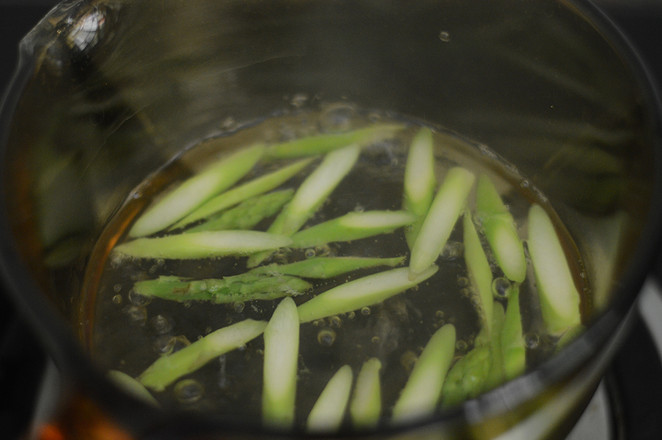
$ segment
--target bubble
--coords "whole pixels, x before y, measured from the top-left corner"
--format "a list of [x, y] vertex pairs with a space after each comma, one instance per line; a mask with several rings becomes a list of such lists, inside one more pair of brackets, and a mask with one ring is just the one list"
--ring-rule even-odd
[[529, 349], [536, 349], [540, 344], [540, 336], [536, 333], [527, 333], [525, 334], [524, 335], [524, 340], [525, 346]]
[[404, 367], [407, 372], [410, 372], [413, 368], [418, 358], [418, 357], [413, 351], [409, 350], [407, 350], [401, 355], [400, 360], [401, 365]]
[[304, 254], [306, 258], [311, 258], [315, 257], [316, 253], [315, 249], [311, 248], [307, 248], [309, 249], [306, 249]]
[[334, 330], [326, 328], [319, 331], [317, 335], [317, 340], [320, 345], [327, 347], [329, 347], [333, 345], [336, 339], [336, 334]]
[[120, 293], [120, 292], [122, 289], [122, 285], [118, 283], [113, 286], [113, 291], [116, 293]]
[[234, 312], [238, 313], [242, 313], [245, 307], [245, 303], [240, 301], [238, 302], [233, 303], [233, 308]]
[[441, 41], [446, 43], [450, 42], [450, 33], [447, 31], [441, 30], [438, 36]]
[[337, 132], [352, 130], [352, 122], [356, 116], [356, 110], [353, 105], [345, 103], [339, 103], [330, 106], [321, 112], [319, 120], [320, 128], [326, 132]]
[[155, 352], [159, 354], [168, 354], [173, 351], [175, 339], [168, 335], [162, 335], [154, 339], [152, 346]]
[[358, 203], [357, 203], [354, 208], [354, 212], [361, 213], [365, 212], [365, 208], [362, 204]]
[[373, 336], [371, 339], [371, 343], [376, 344], [380, 343], [381, 339], [379, 336]]
[[150, 324], [155, 333], [161, 335], [168, 333], [172, 330], [173, 326], [171, 322], [164, 316], [159, 314], [155, 316], [150, 319]]
[[204, 387], [198, 382], [192, 379], [185, 379], [180, 381], [175, 385], [174, 390], [174, 394], [176, 398], [180, 403], [185, 404], [191, 404], [196, 402], [200, 400], [204, 394]]
[[352, 311], [348, 313], [347, 316], [348, 319], [353, 320], [355, 318], [356, 314], [354, 311]]
[[228, 131], [234, 130], [238, 126], [237, 122], [234, 117], [230, 116], [227, 116], [221, 123], [221, 128]]
[[293, 107], [298, 108], [300, 108], [305, 105], [309, 98], [307, 94], [301, 93], [297, 93], [291, 98], [290, 103]]
[[119, 305], [123, 302], [123, 298], [122, 295], [118, 294], [115, 295], [111, 298], [113, 299], [111, 299], [114, 304]]
[[510, 281], [504, 277], [498, 277], [493, 280], [491, 287], [493, 295], [497, 298], [505, 299], [509, 296], [511, 285]]
[[146, 321], [147, 315], [146, 309], [144, 307], [133, 305], [131, 305], [126, 307], [123, 311], [127, 314], [130, 320], [137, 323], [143, 323]]
[[463, 288], [469, 286], [469, 280], [467, 277], [459, 276], [457, 278], [457, 283], [459, 287]]
[[441, 310], [437, 310], [435, 313], [435, 317], [437, 320], [441, 320], [444, 319], [445, 315], [445, 313]]
[[191, 345], [191, 343], [186, 336], [181, 335], [172, 338], [173, 350], [171, 351], [175, 352], [180, 350], [190, 345]]
[[131, 290], [128, 295], [128, 299], [130, 303], [136, 306], [140, 306], [143, 307], [149, 305], [151, 302], [152, 298], [148, 296], [142, 295], [137, 293], [133, 290]]
[[458, 339], [455, 345], [456, 349], [456, 351], [461, 352], [463, 352], [467, 350], [468, 346], [467, 342], [461, 339]]
[[367, 316], [371, 314], [371, 309], [368, 307], [363, 307], [360, 309], [360, 313], [365, 316]]
[[458, 241], [449, 241], [444, 247], [440, 255], [442, 259], [449, 260], [455, 260], [463, 255], [463, 244]]

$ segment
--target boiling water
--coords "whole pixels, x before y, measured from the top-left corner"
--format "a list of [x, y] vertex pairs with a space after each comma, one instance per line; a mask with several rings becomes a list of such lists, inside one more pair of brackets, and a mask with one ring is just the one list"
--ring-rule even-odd
[[[113, 245], [123, 241], [131, 223], [154, 198], [204, 166], [217, 154], [257, 142], [276, 142], [333, 129], [346, 129], [371, 123], [376, 115], [335, 118], [336, 110], [274, 118], [191, 148], [162, 170], [147, 178], [128, 198], [124, 206], [108, 226], [89, 264], [85, 290], [88, 316], [93, 324], [83, 334], [94, 358], [101, 366], [137, 377], [160, 356], [176, 351], [210, 332], [248, 318], [268, 321], [279, 300], [220, 304], [205, 302], [181, 303], [137, 295], [131, 290], [136, 281], [170, 275], [194, 278], [218, 278], [246, 271], [246, 258], [217, 258], [188, 261], [108, 258]], [[363, 362], [372, 356], [380, 359], [384, 418], [388, 417], [418, 355], [434, 331], [447, 322], [455, 325], [457, 332], [456, 357], [469, 351], [480, 328], [478, 315], [471, 299], [471, 288], [462, 251], [462, 229], [459, 221], [437, 263], [441, 269], [427, 281], [379, 304], [301, 325], [296, 415], [301, 424], [329, 378], [342, 364], [350, 364], [356, 376]], [[163, 392], [153, 394], [162, 406], [209, 412], [234, 419], [260, 420], [264, 344], [261, 336], [239, 349], [225, 354], [171, 385]], [[307, 224], [311, 225], [358, 210], [402, 210], [404, 170], [408, 146], [419, 127], [412, 123], [391, 138], [366, 146], [354, 168]], [[475, 145], [449, 133], [437, 130], [434, 135], [436, 154], [436, 176], [440, 182], [449, 166], [459, 165], [492, 179], [516, 220], [521, 237], [525, 237], [527, 211], [533, 201], [546, 207], [545, 200], [522, 176], [486, 148]], [[402, 229], [390, 234], [298, 251], [282, 250], [266, 262], [291, 262], [315, 256], [407, 256], [409, 252]], [[520, 289], [522, 319], [527, 347], [527, 366], [533, 366], [554, 351], [554, 340], [544, 334], [531, 269]], [[353, 272], [330, 280], [314, 281], [314, 290], [294, 298], [297, 305], [334, 286], [385, 268]], [[568, 237], [562, 237], [580, 292], [589, 292], [581, 273], [581, 261]], [[261, 162], [240, 182], [247, 181], [288, 162]], [[507, 281], [491, 259], [497, 301]], [[282, 186], [296, 188], [315, 166], [316, 162]], [[262, 221], [255, 229], [266, 230], [273, 217]], [[581, 310], [585, 315], [591, 304], [583, 297]], [[474, 204], [472, 192], [467, 203], [470, 210]], [[380, 115], [379, 122], [393, 122]]]

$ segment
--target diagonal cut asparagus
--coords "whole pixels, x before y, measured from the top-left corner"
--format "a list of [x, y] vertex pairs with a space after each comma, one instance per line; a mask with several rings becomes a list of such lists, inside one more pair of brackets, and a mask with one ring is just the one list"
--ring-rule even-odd
[[352, 368], [348, 365], [343, 365], [332, 377], [328, 382], [310, 412], [306, 424], [306, 429], [308, 432], [321, 433], [331, 433], [337, 431], [341, 425], [347, 408], [350, 395], [353, 377]]
[[530, 207], [528, 217], [528, 247], [537, 283], [543, 320], [549, 333], [557, 335], [581, 324], [581, 319], [579, 306], [580, 297], [576, 287], [563, 249], [551, 219], [540, 205], [535, 204]]
[[479, 315], [488, 335], [491, 335], [493, 308], [494, 298], [493, 300], [492, 285], [493, 277], [491, 269], [481, 243], [477, 232], [474, 226], [470, 212], [468, 210], [464, 212], [463, 225], [463, 233], [464, 255], [470, 281], [476, 294], [474, 297], [478, 310]]
[[254, 197], [272, 190], [283, 184], [296, 175], [312, 162], [313, 158], [307, 158], [298, 161], [265, 175], [252, 180], [228, 190], [214, 197], [192, 212], [174, 225], [171, 229], [180, 228], [192, 223], [212, 216], [247, 199]]
[[291, 298], [285, 298], [278, 305], [264, 331], [264, 359], [263, 378], [262, 415], [264, 424], [275, 428], [284, 429], [292, 427], [295, 415], [295, 402], [297, 382], [297, 371], [299, 348], [299, 322], [296, 305]]
[[158, 359], [140, 375], [138, 379], [143, 385], [156, 391], [162, 391], [170, 384], [181, 377], [195, 371], [211, 360], [223, 354], [242, 346], [261, 334], [267, 326], [267, 322], [248, 319], [217, 330], [205, 336], [186, 347], [171, 354], [163, 356]]
[[226, 211], [220, 215], [198, 225], [184, 231], [186, 233], [205, 231], [228, 230], [240, 229], [247, 230], [251, 229], [262, 220], [275, 214], [291, 199], [294, 192], [293, 188], [284, 190], [276, 191], [251, 198], [246, 200], [235, 207]]
[[355, 387], [351, 400], [349, 410], [353, 427], [360, 429], [368, 429], [376, 427], [378, 425], [382, 410], [380, 370], [382, 366], [380, 360], [376, 358], [371, 358], [364, 362], [357, 376]]
[[409, 148], [404, 178], [404, 189], [403, 208], [415, 215], [417, 219], [406, 231], [406, 239], [411, 250], [413, 245], [434, 197], [434, 192], [437, 185], [435, 175], [432, 131], [427, 128], [421, 128], [415, 136]]
[[524, 372], [526, 363], [526, 352], [521, 319], [519, 299], [519, 287], [513, 287], [509, 295], [503, 326], [500, 339], [503, 359], [503, 366], [505, 379], [509, 380], [518, 376]]
[[123, 372], [116, 370], [110, 370], [106, 376], [119, 387], [132, 396], [150, 405], [157, 407], [160, 406], [158, 402], [145, 386], [136, 379]]
[[127, 242], [115, 247], [113, 251], [116, 255], [120, 255], [137, 258], [174, 259], [196, 259], [234, 255], [241, 256], [265, 250], [273, 250], [290, 245], [292, 241], [290, 237], [256, 231], [206, 231], [194, 233], [173, 235], [154, 238], [140, 238]]
[[290, 158], [322, 154], [331, 152], [349, 145], [355, 144], [361, 146], [380, 141], [391, 137], [398, 131], [403, 129], [404, 125], [390, 124], [375, 124], [367, 127], [347, 132], [316, 135], [272, 145], [267, 148], [267, 156], [274, 158]]
[[475, 177], [471, 172], [461, 167], [454, 167], [448, 171], [431, 205], [411, 250], [410, 267], [411, 276], [415, 277], [435, 261], [443, 249], [465, 205], [467, 197], [472, 187]]
[[409, 278], [409, 269], [405, 267], [393, 269], [363, 277], [337, 286], [318, 295], [299, 306], [299, 318], [302, 323], [311, 321], [333, 315], [345, 313], [378, 303], [417, 285], [433, 275], [439, 268], [433, 264], [413, 280]]
[[317, 224], [292, 235], [293, 242], [291, 247], [300, 248], [319, 246], [332, 242], [357, 240], [391, 232], [396, 229], [411, 224], [417, 217], [406, 211], [366, 211], [364, 212], [351, 212], [340, 217]]
[[449, 407], [454, 406], [467, 399], [478, 396], [484, 389], [491, 365], [490, 358], [490, 350], [488, 345], [482, 345], [474, 348], [461, 358], [454, 363], [448, 373], [442, 389], [442, 407]]
[[[319, 208], [344, 177], [351, 171], [359, 156], [360, 150], [358, 146], [352, 145], [327, 154], [316, 170], [301, 184], [290, 203], [286, 205], [270, 226], [268, 232], [290, 236], [299, 230], [305, 223]], [[266, 252], [249, 257], [248, 267], [255, 267], [271, 254]]]
[[149, 235], [165, 229], [185, 216], [215, 195], [228, 188], [249, 172], [264, 153], [265, 149], [264, 145], [256, 145], [238, 151], [213, 163], [197, 174], [182, 182], [179, 186], [149, 207], [136, 221], [129, 232], [130, 237], [139, 237]]
[[273, 264], [262, 266], [253, 269], [248, 273], [283, 274], [306, 278], [321, 279], [332, 278], [352, 271], [383, 266], [395, 267], [403, 263], [406, 257], [380, 258], [358, 257], [313, 257], [308, 259], [283, 265]]
[[522, 241], [519, 237], [514, 219], [508, 209], [504, 204], [492, 181], [485, 175], [481, 175], [478, 179], [476, 191], [476, 216], [482, 226], [483, 230], [497, 263], [507, 278], [520, 284], [525, 279], [527, 268]]
[[133, 290], [140, 295], [154, 297], [181, 302], [194, 301], [209, 301], [215, 303], [230, 303], [254, 300], [268, 300], [299, 295], [313, 287], [310, 283], [295, 277], [280, 274], [274, 275], [243, 273], [243, 274], [216, 279], [189, 280], [180, 278], [176, 276], [162, 276], [156, 279], [138, 281], [134, 285]]
[[451, 324], [446, 324], [434, 333], [428, 342], [416, 363], [406, 384], [394, 407], [392, 419], [393, 423], [404, 423], [430, 416], [434, 413], [441, 395], [442, 387], [447, 373], [452, 362], [455, 351], [456, 336], [455, 327]]

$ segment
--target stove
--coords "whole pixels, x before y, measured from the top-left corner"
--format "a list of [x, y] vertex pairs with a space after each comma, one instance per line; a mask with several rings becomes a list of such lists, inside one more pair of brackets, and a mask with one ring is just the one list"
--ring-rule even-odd
[[[629, 336], [567, 440], [657, 440], [662, 439], [662, 311], [662, 258], [645, 284], [637, 306], [637, 315]], [[0, 392], [4, 396], [0, 401], [0, 427], [4, 439], [13, 440], [29, 438], [31, 426], [41, 413], [47, 413], [54, 392], [59, 386], [57, 370], [40, 347], [39, 343], [5, 295], [0, 292]], [[653, 75], [662, 85], [662, 59], [659, 44], [662, 39], [662, 2], [658, 0], [595, 0], [623, 30], [643, 56]], [[52, 0], [0, 0], [0, 87], [4, 87], [9, 81], [16, 63], [17, 43], [56, 2]]]

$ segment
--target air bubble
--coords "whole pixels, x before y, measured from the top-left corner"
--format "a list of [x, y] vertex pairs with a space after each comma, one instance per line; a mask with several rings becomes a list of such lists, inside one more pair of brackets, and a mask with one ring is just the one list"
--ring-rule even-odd
[[311, 248], [307, 248], [309, 249], [306, 249], [304, 254], [306, 258], [311, 258], [315, 257], [316, 253], [315, 249]]
[[448, 260], [455, 260], [463, 255], [463, 244], [458, 241], [449, 241], [444, 247], [441, 253], [441, 258]]
[[131, 321], [138, 323], [143, 323], [146, 321], [147, 315], [146, 309], [144, 307], [133, 305], [125, 307], [124, 311], [128, 316]]
[[354, 212], [361, 213], [363, 213], [365, 211], [365, 207], [359, 203], [358, 202], [354, 208]]
[[348, 313], [347, 316], [348, 319], [353, 320], [355, 318], [356, 314], [354, 311], [352, 311]]
[[297, 93], [291, 98], [290, 103], [293, 107], [298, 108], [299, 108], [303, 107], [308, 100], [309, 99], [308, 95], [307, 95], [303, 93]]
[[441, 41], [446, 43], [450, 42], [450, 33], [447, 31], [440, 31], [439, 35], [438, 36]]
[[326, 132], [340, 132], [352, 129], [352, 122], [356, 116], [356, 108], [350, 104], [344, 103], [339, 103], [328, 107], [328, 108], [321, 112], [319, 122], [321, 129]]
[[492, 285], [492, 292], [495, 298], [507, 299], [509, 295], [511, 287], [511, 283], [507, 278], [503, 277], [498, 277], [493, 280]]
[[233, 304], [233, 308], [234, 312], [238, 313], [242, 313], [245, 307], [245, 303], [243, 302], [236, 302], [234, 303]]
[[375, 344], [379, 344], [381, 340], [382, 339], [378, 336], [373, 336], [371, 339], [371, 343]]
[[445, 313], [441, 310], [437, 310], [435, 313], [435, 318], [438, 320], [443, 320], [445, 316]]
[[461, 352], [463, 352], [467, 350], [468, 346], [467, 342], [461, 339], [458, 339], [455, 345], [456, 349], [456, 351]]
[[413, 368], [418, 358], [418, 357], [413, 351], [409, 350], [407, 350], [401, 355], [400, 360], [401, 365], [404, 367], [407, 372], [410, 372]]
[[360, 309], [360, 313], [365, 316], [367, 316], [371, 314], [371, 309], [368, 307], [363, 307]]
[[342, 320], [339, 316], [335, 315], [329, 318], [330, 326], [333, 328], [341, 328], [342, 326]]
[[150, 304], [152, 299], [151, 297], [142, 295], [137, 293], [133, 290], [131, 290], [128, 295], [128, 298], [129, 302], [135, 306], [139, 306], [142, 307], [146, 306]]
[[122, 285], [118, 283], [113, 286], [113, 291], [116, 293], [120, 293], [122, 289]]
[[536, 333], [527, 333], [525, 334], [524, 335], [524, 340], [525, 346], [529, 349], [536, 349], [540, 344], [540, 336]]
[[113, 299], [111, 299], [114, 304], [119, 305], [123, 302], [123, 298], [122, 295], [118, 294], [115, 295], [111, 298]]
[[174, 394], [176, 398], [180, 403], [185, 404], [191, 404], [196, 402], [200, 400], [204, 394], [204, 389], [202, 385], [198, 382], [192, 379], [185, 379], [177, 383], [174, 388]]
[[161, 335], [154, 340], [152, 346], [155, 352], [159, 354], [168, 354], [172, 352], [174, 347], [175, 339], [168, 335]]
[[152, 328], [156, 334], [161, 335], [168, 333], [172, 330], [173, 327], [171, 322], [167, 318], [162, 315], [156, 315], [150, 319], [150, 323]]
[[457, 285], [461, 288], [463, 288], [469, 286], [469, 280], [467, 277], [459, 276], [457, 278]]
[[317, 335], [317, 340], [320, 345], [327, 347], [329, 347], [333, 345], [336, 339], [336, 334], [334, 330], [327, 328], [319, 331]]

